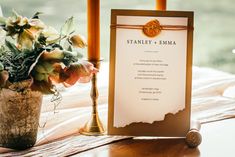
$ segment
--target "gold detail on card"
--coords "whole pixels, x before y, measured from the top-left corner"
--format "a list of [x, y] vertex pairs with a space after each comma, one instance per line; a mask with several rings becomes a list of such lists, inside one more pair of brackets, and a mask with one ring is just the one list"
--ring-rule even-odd
[[111, 24], [111, 26], [109, 27], [116, 29], [141, 29], [146, 36], [152, 38], [158, 36], [161, 32], [162, 30], [173, 31], [189, 30], [193, 30], [193, 27], [186, 26], [180, 25], [161, 25], [159, 21], [156, 19], [155, 19], [148, 22], [144, 25], [135, 25], [119, 24]]
[[162, 29], [160, 25], [160, 22], [159, 21], [155, 19], [156, 20], [152, 20], [147, 23], [143, 26], [143, 30], [142, 28], [144, 34], [149, 37], [154, 37], [160, 34], [160, 33]]

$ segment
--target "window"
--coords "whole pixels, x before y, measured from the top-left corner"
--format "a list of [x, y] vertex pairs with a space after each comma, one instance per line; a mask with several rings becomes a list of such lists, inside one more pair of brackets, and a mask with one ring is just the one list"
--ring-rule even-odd
[[[194, 65], [201, 66], [206, 66], [230, 72], [235, 73], [235, 54], [232, 54], [232, 50], [235, 49], [235, 28], [234, 30], [235, 22], [235, 5], [233, 5], [233, 0], [213, 1], [215, 0], [186, 0], [168, 0], [168, 10], [191, 10], [195, 12], [194, 50]], [[40, 17], [48, 24], [59, 29], [65, 19], [71, 16], [75, 16], [77, 24], [78, 31], [86, 37], [86, 0], [33, 0], [1, 0], [1, 5], [5, 16], [9, 16], [11, 11], [14, 8], [18, 13], [31, 17], [36, 11], [44, 12], [45, 16]], [[109, 60], [109, 35], [110, 13], [110, 8], [123, 9], [146, 9], [148, 10], [155, 9], [155, 0], [129, 0], [131, 1], [123, 0], [114, 1], [106, 0], [101, 0], [101, 55], [105, 60]]]

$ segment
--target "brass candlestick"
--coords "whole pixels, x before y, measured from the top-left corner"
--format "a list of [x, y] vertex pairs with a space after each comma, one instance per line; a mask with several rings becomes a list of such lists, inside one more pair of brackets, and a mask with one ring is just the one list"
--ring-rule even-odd
[[[105, 131], [102, 122], [100, 120], [98, 113], [97, 107], [98, 103], [98, 97], [99, 95], [97, 85], [97, 74], [93, 74], [91, 82], [92, 84], [90, 94], [90, 96], [92, 100], [92, 114], [90, 119], [85, 125], [83, 128], [81, 128], [79, 132], [84, 135], [95, 135], [93, 136], [103, 135]], [[94, 67], [98, 69], [100, 68], [100, 64], [101, 60], [99, 61], [91, 61], [89, 62], [93, 63]]]

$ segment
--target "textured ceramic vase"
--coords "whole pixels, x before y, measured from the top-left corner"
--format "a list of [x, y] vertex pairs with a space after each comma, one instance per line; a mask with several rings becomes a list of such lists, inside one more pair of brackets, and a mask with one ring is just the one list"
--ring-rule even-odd
[[5, 147], [16, 149], [25, 149], [33, 146], [36, 141], [39, 122], [39, 118], [40, 114], [42, 99], [42, 93], [29, 90], [22, 92], [18, 92], [7, 89], [1, 89], [0, 92], [0, 146]]

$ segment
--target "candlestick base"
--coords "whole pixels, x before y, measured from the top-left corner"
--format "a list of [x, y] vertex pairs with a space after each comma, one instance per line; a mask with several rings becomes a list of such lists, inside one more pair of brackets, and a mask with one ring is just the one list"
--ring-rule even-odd
[[[97, 104], [98, 106], [98, 97], [99, 95], [97, 85], [97, 74], [93, 74], [91, 82], [92, 83], [90, 95], [92, 100], [92, 114], [90, 120], [86, 123], [84, 127], [79, 130], [80, 133], [84, 135], [89, 135], [94, 136], [103, 135], [105, 131], [105, 130], [101, 121], [100, 120], [98, 113]], [[99, 61], [90, 61], [94, 66], [95, 68], [99, 69], [101, 60]]]
[[84, 135], [96, 136], [103, 135], [105, 131], [101, 122], [98, 116], [96, 115], [92, 115], [91, 119], [87, 122], [83, 128], [81, 128], [79, 132]]

